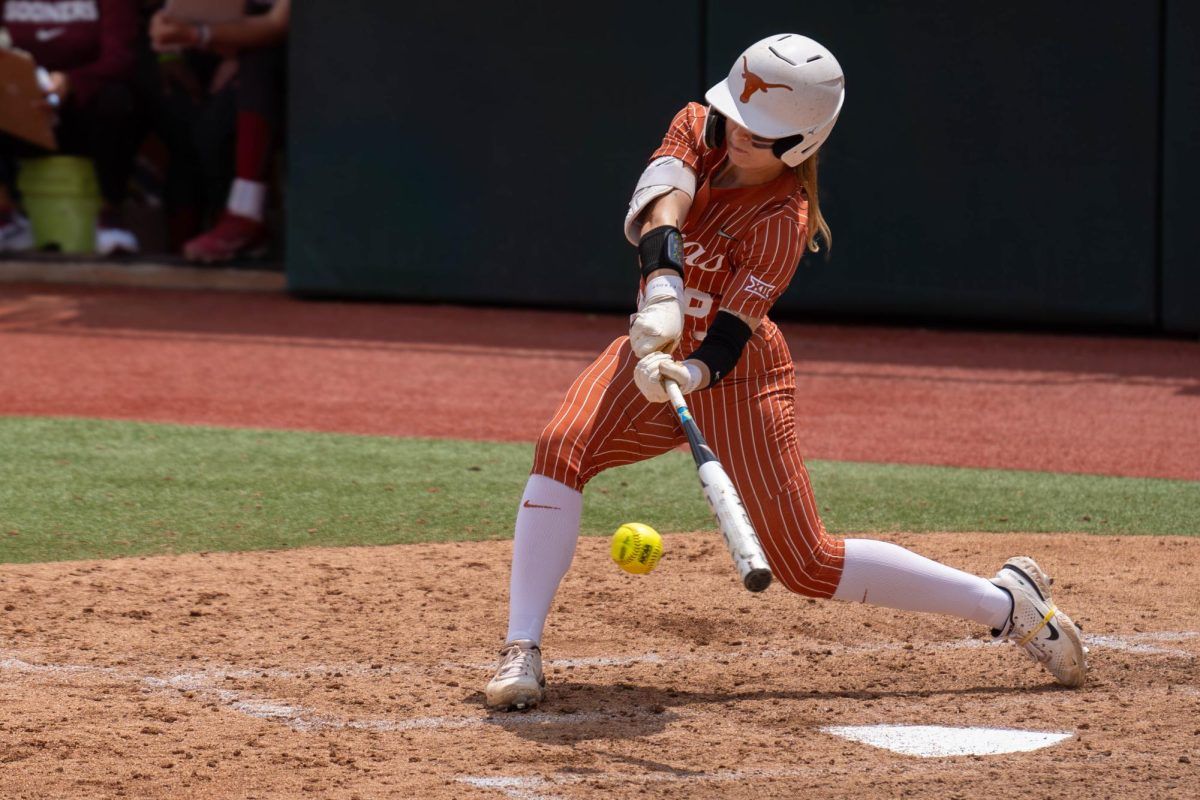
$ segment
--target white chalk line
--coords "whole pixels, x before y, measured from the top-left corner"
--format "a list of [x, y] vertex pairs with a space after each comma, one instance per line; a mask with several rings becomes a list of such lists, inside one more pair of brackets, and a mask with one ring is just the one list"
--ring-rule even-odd
[[[754, 650], [734, 648], [718, 653], [663, 653], [652, 652], [622, 656], [603, 656], [544, 660], [544, 667], [573, 668], [599, 666], [628, 666], [636, 664], [711, 662], [720, 660], [787, 659], [806, 654], [842, 655], [860, 653], [950, 651], [956, 650], [1007, 646], [1006, 642], [970, 638], [943, 642], [905, 643], [901, 642], [854, 645], [807, 643], [786, 649]], [[1104, 648], [1149, 655], [1165, 655], [1191, 659], [1197, 656], [1185, 650], [1157, 646], [1152, 642], [1180, 642], [1199, 637], [1200, 632], [1194, 631], [1154, 632], [1145, 633], [1084, 635], [1084, 643], [1090, 647]], [[494, 668], [494, 662], [480, 663], [462, 663], [444, 662], [444, 667], [477, 670]]]
[[501, 793], [514, 800], [562, 800], [560, 795], [543, 794], [540, 790], [549, 784], [543, 779], [539, 778], [471, 776], [458, 776], [457, 781], [482, 789], [490, 789]]
[[1195, 658], [1195, 654], [1176, 648], [1167, 648], [1148, 643], [1159, 642], [1180, 642], [1200, 637], [1200, 632], [1190, 631], [1180, 632], [1151, 632], [1120, 635], [1110, 634], [1084, 635], [1084, 643], [1090, 647], [1098, 647], [1143, 654], [1164, 655], [1190, 659]]
[[[259, 719], [281, 722], [295, 730], [304, 732], [345, 729], [387, 732], [427, 729], [454, 729], [485, 725], [522, 726], [549, 724], [578, 724], [628, 719], [628, 714], [589, 712], [558, 713], [540, 712], [492, 717], [470, 716], [439, 716], [393, 719], [389, 718], [359, 719], [320, 713], [312, 709], [275, 700], [250, 697], [240, 691], [210, 687], [206, 683], [207, 673], [187, 673], [163, 679], [143, 676], [139, 681], [152, 688], [166, 688], [192, 692], [215, 699], [235, 711]], [[636, 711], [636, 716], [647, 716], [654, 712]]]
[[237, 712], [254, 718], [283, 723], [295, 730], [304, 732], [335, 729], [365, 730], [383, 732], [428, 729], [453, 729], [489, 725], [505, 727], [613, 722], [637, 717], [680, 718], [679, 713], [656, 713], [650, 710], [628, 709], [620, 713], [582, 712], [537, 712], [491, 716], [438, 716], [392, 719], [388, 718], [358, 719], [320, 713], [313, 709], [272, 699], [254, 697], [245, 692], [211, 686], [211, 681], [225, 674], [262, 674], [257, 670], [216, 670], [175, 674], [164, 678], [136, 674], [114, 668], [80, 665], [34, 664], [15, 658], [0, 658], [0, 670], [35, 675], [86, 675], [139, 684], [147, 691], [189, 692], [200, 699], [219, 703]]
[[[543, 665], [552, 668], [570, 668], [672, 663], [702, 663], [734, 659], [791, 659], [807, 654], [836, 655], [906, 651], [914, 652], [941, 651], [1007, 646], [1005, 642], [969, 638], [940, 642], [895, 642], [854, 645], [814, 642], [798, 643], [786, 649], [752, 650], [736, 647], [721, 652], [675, 653], [650, 652], [626, 655], [547, 659]], [[250, 680], [260, 679], [303, 680], [315, 675], [352, 678], [412, 674], [414, 670], [455, 669], [474, 670], [492, 670], [496, 662], [458, 662], [444, 661], [438, 664], [395, 663], [370, 665], [361, 663], [313, 664], [288, 669], [271, 667], [241, 667], [210, 665], [163, 679], [176, 688], [189, 688], [189, 682], [196, 682], [195, 688], [208, 685], [212, 681], [229, 679]], [[1191, 659], [1196, 658], [1196, 654], [1177, 648], [1162, 647], [1154, 643], [1180, 643], [1200, 637], [1200, 631], [1160, 631], [1123, 634], [1090, 634], [1083, 637], [1087, 646], [1150, 655], [1163, 655]], [[43, 669], [56, 673], [125, 674], [114, 668], [83, 665], [53, 665], [42, 668], [22, 662], [25, 671]], [[0, 669], [15, 669], [10, 660], [0, 659]]]
[[[35, 664], [0, 652], [0, 670], [34, 675], [93, 676], [141, 685], [145, 691], [188, 692], [253, 718], [283, 723], [298, 731], [345, 729], [383, 732], [428, 729], [452, 729], [486, 725], [506, 727], [553, 724], [583, 724], [664, 715], [632, 708], [620, 714], [592, 712], [550, 713], [544, 712], [491, 716], [432, 716], [428, 717], [359, 719], [327, 714], [278, 700], [253, 696], [246, 692], [213, 686], [215, 682], [227, 679], [301, 679], [313, 675], [335, 675], [343, 677], [370, 677], [410, 672], [421, 665], [370, 666], [361, 664], [313, 665], [295, 669], [210, 667], [159, 677], [103, 666], [62, 664]], [[886, 652], [910, 649], [915, 652], [1000, 647], [1005, 643], [971, 639], [909, 645], [896, 643], [855, 646], [817, 644], [783, 650], [748, 652], [734, 650], [721, 653], [647, 653], [614, 657], [593, 657], [547, 660], [547, 667], [625, 666], [643, 664], [794, 658], [793, 650], [831, 654]], [[1192, 653], [1174, 648], [1165, 648], [1153, 643], [1184, 641], [1200, 637], [1199, 631], [1088, 635], [1085, 639], [1089, 646], [1142, 654], [1194, 658]], [[441, 667], [489, 671], [494, 664], [444, 663]], [[668, 718], [677, 719], [681, 714], [673, 710]]]
[[815, 769], [782, 768], [778, 769], [752, 769], [706, 773], [665, 772], [659, 773], [590, 773], [558, 775], [548, 777], [532, 776], [480, 776], [462, 775], [457, 777], [457, 781], [477, 788], [498, 791], [515, 800], [564, 800], [562, 795], [544, 793], [549, 790], [584, 783], [598, 782], [608, 784], [701, 783], [739, 782], [765, 779], [813, 776]]
[[[828, 767], [822, 766], [775, 768], [753, 768], [707, 772], [678, 771], [641, 773], [609, 772], [586, 772], [540, 776], [492, 775], [458, 775], [456, 781], [476, 788], [495, 791], [515, 800], [568, 800], [564, 795], [548, 793], [575, 785], [597, 783], [609, 785], [633, 784], [637, 785], [670, 783], [675, 784], [742, 783], [775, 779], [829, 777]], [[913, 765], [906, 768], [908, 774], [924, 771], [921, 766]]]

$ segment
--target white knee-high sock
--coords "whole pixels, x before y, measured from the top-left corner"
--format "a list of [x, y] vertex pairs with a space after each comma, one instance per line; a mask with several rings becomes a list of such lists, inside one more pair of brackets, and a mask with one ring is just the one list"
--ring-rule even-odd
[[267, 187], [265, 183], [235, 177], [227, 201], [227, 210], [232, 213], [259, 221], [263, 221]]
[[924, 557], [891, 543], [861, 539], [846, 539], [843, 575], [833, 598], [846, 601], [866, 603], [904, 610], [947, 614], [975, 621], [1000, 630], [1007, 622], [1012, 606], [1010, 595], [986, 579], [957, 570]]
[[534, 473], [529, 479], [516, 518], [510, 588], [510, 604], [507, 640], [528, 639], [540, 644], [544, 624], [559, 584], [571, 564], [579, 532], [582, 504], [582, 494], [564, 484]]

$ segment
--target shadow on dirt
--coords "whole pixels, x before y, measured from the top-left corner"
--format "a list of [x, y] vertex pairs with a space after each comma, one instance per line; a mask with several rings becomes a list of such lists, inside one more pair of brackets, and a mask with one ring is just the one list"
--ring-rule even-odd
[[[524, 739], [545, 744], [570, 745], [595, 739], [634, 739], [659, 733], [673, 722], [692, 718], [691, 714], [674, 713], [671, 708], [694, 709], [705, 706], [714, 706], [710, 713], [724, 714], [723, 708], [763, 701], [785, 701], [801, 705], [791, 715], [794, 721], [801, 724], [805, 722], [804, 704], [839, 700], [864, 701], [899, 699], [910, 701], [931, 698], [998, 698], [1019, 695], [1027, 698], [1073, 691], [1050, 684], [1031, 688], [1023, 685], [930, 689], [808, 691], [762, 689], [723, 691], [686, 691], [656, 687], [568, 682], [554, 684], [546, 702], [535, 711], [492, 713], [487, 721], [503, 728]], [[829, 714], [822, 708], [814, 708], [810, 722], [815, 726], [825, 723]], [[674, 771], [671, 767], [634, 759], [629, 762], [647, 769]], [[481, 693], [477, 701], [482, 705]]]

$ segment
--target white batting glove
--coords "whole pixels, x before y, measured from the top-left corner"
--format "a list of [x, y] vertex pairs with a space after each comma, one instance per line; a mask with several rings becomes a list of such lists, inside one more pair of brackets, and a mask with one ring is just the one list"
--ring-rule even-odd
[[682, 279], [676, 274], [657, 276], [647, 282], [637, 313], [632, 317], [629, 336], [632, 349], [639, 358], [657, 351], [666, 353], [673, 351], [678, 344], [682, 334], [684, 288]]
[[644, 396], [652, 403], [665, 403], [669, 399], [663, 383], [664, 379], [674, 380], [679, 386], [682, 393], [686, 394], [700, 387], [703, 375], [699, 367], [693, 364], [676, 361], [667, 354], [660, 352], [653, 352], [640, 359], [634, 370], [635, 383]]

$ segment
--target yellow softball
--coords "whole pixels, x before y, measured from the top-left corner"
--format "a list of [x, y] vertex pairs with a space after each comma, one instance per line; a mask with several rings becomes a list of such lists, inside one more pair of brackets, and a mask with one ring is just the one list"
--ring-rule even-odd
[[651, 572], [656, 566], [663, 552], [662, 540], [660, 534], [650, 526], [640, 523], [625, 523], [612, 536], [610, 551], [613, 561], [626, 571], [633, 574], [645, 574]]

